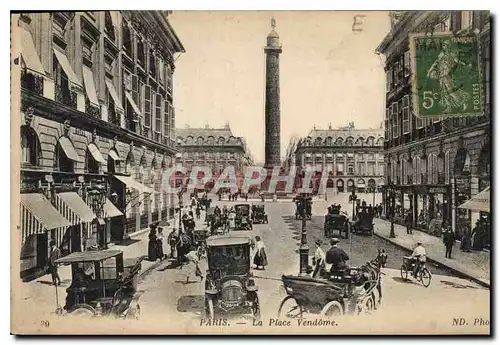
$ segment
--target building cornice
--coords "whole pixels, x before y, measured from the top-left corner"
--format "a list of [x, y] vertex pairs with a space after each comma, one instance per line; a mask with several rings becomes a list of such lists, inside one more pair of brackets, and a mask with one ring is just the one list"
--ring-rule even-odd
[[112, 124], [103, 120], [60, 103], [32, 93], [24, 89], [21, 90], [22, 106], [22, 110], [32, 106], [35, 110], [35, 115], [61, 123], [67, 120], [75, 127], [91, 132], [95, 129], [99, 130], [99, 134], [110, 139], [116, 137], [121, 141], [128, 144], [133, 141], [136, 146], [145, 146], [152, 149], [157, 149], [158, 152], [165, 152], [174, 155], [179, 151], [175, 148], [164, 145]]

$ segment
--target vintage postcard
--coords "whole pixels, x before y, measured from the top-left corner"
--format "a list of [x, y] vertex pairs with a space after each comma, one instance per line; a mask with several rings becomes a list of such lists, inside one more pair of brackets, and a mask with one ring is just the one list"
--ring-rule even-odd
[[11, 124], [12, 128], [11, 331], [15, 334], [131, 334], [404, 335], [489, 335], [491, 331], [491, 218], [490, 214], [491, 116], [491, 32], [489, 11], [113, 11], [11, 13]]

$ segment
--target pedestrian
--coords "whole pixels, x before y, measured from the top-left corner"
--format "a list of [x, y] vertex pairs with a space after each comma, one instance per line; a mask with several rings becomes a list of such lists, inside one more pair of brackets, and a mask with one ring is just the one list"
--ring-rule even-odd
[[200, 277], [200, 281], [202, 281], [204, 277], [201, 270], [198, 265], [199, 263], [198, 254], [196, 250], [192, 248], [190, 252], [186, 254], [187, 263], [186, 266], [186, 284], [190, 283], [190, 278], [194, 270], [194, 273], [196, 277]]
[[322, 241], [320, 240], [316, 240], [315, 243], [316, 250], [313, 259], [313, 264], [314, 268], [312, 276], [314, 278], [316, 278], [319, 273], [320, 277], [323, 274], [325, 266], [325, 254], [322, 248], [321, 247]]
[[164, 237], [163, 230], [160, 226], [157, 231], [157, 243], [158, 255], [160, 259], [161, 260], [167, 259], [166, 258], [166, 254], [165, 256], [163, 247], [164, 241]]
[[199, 202], [198, 204], [197, 202], [196, 211], [195, 209], [196, 215], [196, 219], [199, 220], [200, 220], [201, 211], [200, 206]]
[[158, 253], [158, 239], [156, 233], [156, 227], [152, 223], [150, 226], [150, 232], [148, 236], [149, 237], [148, 248], [148, 260], [154, 262], [159, 258]]
[[411, 209], [409, 210], [408, 210], [406, 214], [405, 221], [406, 226], [407, 234], [412, 234], [412, 223], [413, 216], [412, 218], [412, 213]]
[[265, 270], [265, 266], [269, 265], [268, 264], [266, 251], [265, 246], [263, 242], [260, 237], [261, 236], [257, 236], [255, 237], [256, 245], [256, 251], [254, 259], [254, 265], [255, 263], [257, 269], [260, 269]]
[[173, 229], [168, 236], [167, 240], [169, 245], [171, 249], [170, 257], [174, 259], [177, 257], [177, 247], [178, 237], [177, 233], [176, 228], [173, 228]]
[[48, 269], [50, 274], [51, 274], [52, 280], [54, 285], [60, 285], [61, 281], [60, 277], [58, 273], [58, 266], [59, 265], [54, 262], [58, 259], [62, 257], [60, 249], [56, 246], [55, 240], [51, 240], [50, 243], [50, 248], [49, 265]]
[[448, 226], [444, 234], [443, 235], [443, 241], [446, 249], [445, 253], [445, 257], [451, 259], [452, 249], [452, 248], [455, 243], [455, 235], [452, 231], [450, 226]]
[[471, 231], [467, 226], [464, 231], [464, 234], [462, 238], [460, 249], [465, 252], [470, 252], [471, 244]]

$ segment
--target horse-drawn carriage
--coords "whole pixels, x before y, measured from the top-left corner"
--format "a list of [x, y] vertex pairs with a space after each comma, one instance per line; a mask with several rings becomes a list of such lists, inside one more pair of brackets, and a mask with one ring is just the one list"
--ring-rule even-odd
[[236, 213], [234, 222], [235, 226], [234, 230], [252, 230], [253, 227], [251, 218], [250, 217], [250, 206], [247, 204], [239, 204], [234, 206], [235, 212]]
[[301, 215], [305, 215], [306, 219], [311, 219], [312, 213], [312, 197], [308, 194], [298, 194], [293, 200], [295, 203], [296, 207], [295, 216], [297, 220], [303, 216]]
[[363, 233], [367, 233], [371, 236], [373, 235], [374, 227], [373, 218], [374, 220], [374, 215], [373, 211], [370, 207], [364, 206], [358, 207], [356, 215], [354, 219], [354, 223], [352, 227], [354, 234]]
[[345, 213], [341, 212], [340, 209], [341, 208], [330, 206], [327, 215], [325, 215], [324, 228], [324, 233], [325, 237], [330, 238], [334, 236], [334, 230], [338, 231], [340, 238], [344, 232], [346, 240], [348, 238], [351, 226], [348, 218]]
[[268, 216], [265, 211], [265, 205], [263, 204], [258, 204], [256, 205], [252, 205], [252, 213], [251, 215], [253, 224], [267, 224], [268, 222]]
[[[99, 251], [76, 252], [56, 260], [55, 264], [71, 264], [72, 280], [71, 284], [66, 290], [67, 294], [64, 309], [67, 315], [89, 317], [106, 315], [121, 319], [132, 318], [138, 318], [140, 310], [138, 303], [137, 286], [137, 277], [141, 267], [142, 257], [124, 263], [122, 250], [97, 250]], [[56, 313], [64, 314], [63, 310], [58, 305]]]
[[256, 319], [260, 318], [260, 307], [257, 293], [258, 289], [250, 273], [250, 262], [251, 258], [250, 251], [251, 238], [247, 236], [228, 234], [207, 239], [207, 253], [208, 267], [205, 284], [205, 305], [206, 317], [212, 320], [228, 314], [246, 314]]
[[323, 319], [333, 318], [342, 315], [357, 315], [361, 313], [369, 313], [380, 306], [382, 296], [381, 289], [380, 253], [376, 259], [358, 268], [350, 268], [332, 275], [329, 271], [318, 278], [307, 276], [282, 275], [282, 279], [287, 296], [281, 302], [278, 312], [278, 317], [297, 318], [302, 319], [305, 313], [320, 314]]

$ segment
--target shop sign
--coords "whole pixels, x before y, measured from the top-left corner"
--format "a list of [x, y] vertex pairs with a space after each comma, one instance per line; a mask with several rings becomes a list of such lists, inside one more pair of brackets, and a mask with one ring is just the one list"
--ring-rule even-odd
[[447, 188], [445, 187], [430, 187], [428, 191], [429, 194], [447, 194]]

